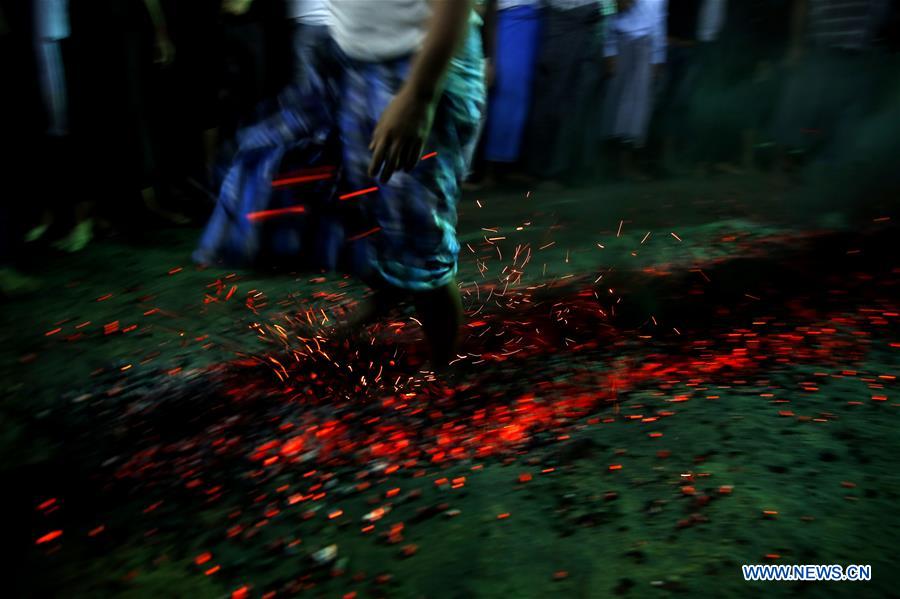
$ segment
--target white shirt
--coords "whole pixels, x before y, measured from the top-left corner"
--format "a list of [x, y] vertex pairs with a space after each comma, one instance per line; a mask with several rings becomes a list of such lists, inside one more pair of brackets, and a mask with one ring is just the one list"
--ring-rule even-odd
[[354, 59], [373, 62], [393, 59], [412, 53], [419, 48], [426, 34], [427, 22], [431, 14], [429, 0], [329, 0], [331, 19], [328, 24], [333, 39], [348, 56]]
[[652, 64], [664, 63], [666, 59], [666, 44], [667, 0], [636, 0], [631, 9], [608, 18], [606, 26], [606, 33], [604, 41], [604, 56], [609, 57], [618, 55], [618, 42], [622, 39], [637, 39], [643, 37], [650, 36], [652, 41]]
[[289, 0], [288, 7], [288, 17], [304, 25], [313, 25], [320, 26], [327, 25], [330, 13], [327, 0]]

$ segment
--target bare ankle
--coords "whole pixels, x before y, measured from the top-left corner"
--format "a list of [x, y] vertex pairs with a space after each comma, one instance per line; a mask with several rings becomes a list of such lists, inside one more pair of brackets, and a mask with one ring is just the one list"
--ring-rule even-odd
[[461, 298], [455, 280], [442, 287], [431, 291], [417, 293], [415, 297], [416, 309], [420, 319], [431, 351], [432, 367], [437, 371], [444, 369], [454, 359], [459, 343], [459, 332], [463, 317]]

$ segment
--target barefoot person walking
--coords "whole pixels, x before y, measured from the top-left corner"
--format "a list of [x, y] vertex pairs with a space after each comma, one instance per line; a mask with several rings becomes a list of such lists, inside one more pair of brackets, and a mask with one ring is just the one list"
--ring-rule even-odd
[[[224, 180], [217, 206], [194, 258], [201, 263], [267, 261], [273, 258], [320, 268], [349, 270], [375, 289], [376, 304], [388, 306], [403, 298], [414, 300], [437, 368], [446, 365], [454, 356], [463, 312], [456, 280], [458, 248], [456, 206], [481, 124], [484, 105], [483, 59], [472, 0], [379, 0], [376, 11], [368, 0], [330, 0], [330, 38], [320, 48], [305, 79], [282, 94], [279, 113], [239, 133], [239, 151]], [[336, 166], [336, 181], [303, 190], [299, 201], [272, 184], [287, 163], [310, 169]]]

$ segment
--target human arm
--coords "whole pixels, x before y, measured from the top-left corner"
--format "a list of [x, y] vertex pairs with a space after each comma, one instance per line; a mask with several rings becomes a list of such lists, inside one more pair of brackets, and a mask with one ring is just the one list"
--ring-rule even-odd
[[150, 17], [154, 29], [155, 37], [155, 62], [164, 66], [170, 65], [174, 58], [174, 54], [175, 48], [168, 34], [166, 20], [161, 6], [158, 0], [144, 0], [144, 5]]
[[368, 174], [374, 178], [380, 173], [380, 181], [385, 184], [394, 172], [400, 169], [409, 171], [416, 165], [431, 129], [436, 106], [443, 90], [443, 85], [452, 57], [465, 37], [472, 8], [472, 0], [434, 0], [428, 29], [421, 48], [413, 59], [409, 76], [383, 113], [375, 128], [369, 148], [373, 152]]

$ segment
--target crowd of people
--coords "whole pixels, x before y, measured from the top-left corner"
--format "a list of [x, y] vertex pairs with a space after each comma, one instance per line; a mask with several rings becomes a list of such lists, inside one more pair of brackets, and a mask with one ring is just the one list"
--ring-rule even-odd
[[[415, 103], [398, 107], [392, 96], [356, 98], [357, 104], [324, 96], [315, 54], [333, 38], [354, 66], [342, 65], [343, 75], [384, 82], [416, 68], [396, 59], [427, 39], [425, 30], [409, 25], [428, 2], [411, 0], [0, 0], [0, 40], [6, 107], [3, 113], [2, 167], [6, 181], [2, 211], [0, 282], [3, 293], [32, 288], [34, 281], [15, 270], [17, 257], [40, 245], [66, 252], [78, 252], [97, 236], [116, 232], [138, 237], [150, 223], [181, 225], [206, 216], [214, 200], [220, 213], [230, 202], [244, 210], [270, 206], [248, 191], [242, 178], [262, 175], [262, 161], [250, 168], [241, 144], [268, 142], [290, 123], [335, 117], [316, 112], [328, 106], [359, 128], [359, 140], [344, 140], [343, 161], [368, 159], [384, 126], [381, 111], [413, 110]], [[438, 110], [433, 137], [461, 160], [437, 165], [431, 181], [448, 186], [472, 167], [468, 185], [480, 188], [506, 182], [557, 187], [590, 183], [608, 177], [636, 180], [688, 170], [737, 171], [762, 167], [788, 172], [809, 159], [825, 158], [851, 134], [858, 121], [896, 97], [897, 0], [475, 0], [479, 45], [456, 55], [445, 84], [456, 91], [444, 122]], [[396, 282], [443, 280], [432, 263], [412, 270], [397, 256], [378, 263], [378, 276]], [[267, 158], [265, 177], [287, 163], [307, 167], [321, 164], [321, 147], [296, 148], [295, 140]], [[254, 240], [223, 229], [215, 214], [196, 256], [202, 261], [222, 252], [226, 243], [245, 247]], [[411, 152], [390, 163], [393, 146], [388, 138], [379, 168], [386, 175], [414, 164]], [[451, 230], [455, 224], [455, 201], [435, 217]], [[454, 238], [435, 262], [455, 262]], [[360, 67], [367, 62], [383, 66], [379, 72]], [[459, 66], [471, 51], [470, 72]], [[414, 196], [422, 190], [407, 186], [401, 192]], [[371, 82], [352, 91], [369, 94]], [[484, 51], [484, 67], [472, 57]], [[352, 184], [365, 188], [362, 174]], [[449, 0], [429, 0], [432, 8]], [[478, 102], [484, 86], [486, 105]]]
[[497, 0], [496, 32], [494, 37], [491, 100], [476, 180], [491, 185], [498, 175], [556, 186], [596, 179], [596, 173], [633, 180], [686, 171], [746, 171], [766, 165], [780, 171], [839, 138], [835, 127], [853, 128], [864, 114], [889, 98], [898, 40], [898, 5], [890, 0], [622, 0], [616, 3], [592, 0]]

